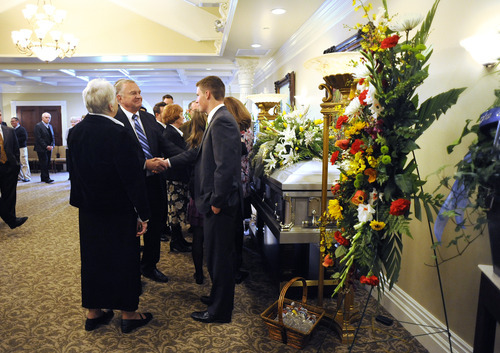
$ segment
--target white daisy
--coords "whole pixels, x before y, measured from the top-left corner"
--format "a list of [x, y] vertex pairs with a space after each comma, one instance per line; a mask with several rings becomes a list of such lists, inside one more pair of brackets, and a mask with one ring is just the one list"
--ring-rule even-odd
[[409, 13], [404, 15], [399, 15], [394, 18], [389, 25], [390, 29], [395, 32], [406, 32], [411, 30], [421, 23], [424, 17], [420, 14], [414, 13]]

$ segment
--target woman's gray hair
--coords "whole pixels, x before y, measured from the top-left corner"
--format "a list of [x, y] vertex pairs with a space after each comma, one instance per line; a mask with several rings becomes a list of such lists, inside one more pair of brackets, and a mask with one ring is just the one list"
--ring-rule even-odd
[[109, 82], [103, 79], [92, 79], [87, 85], [82, 94], [85, 105], [89, 113], [98, 114], [105, 114], [110, 113], [109, 105], [111, 104], [114, 105], [116, 100], [116, 92], [114, 86]]

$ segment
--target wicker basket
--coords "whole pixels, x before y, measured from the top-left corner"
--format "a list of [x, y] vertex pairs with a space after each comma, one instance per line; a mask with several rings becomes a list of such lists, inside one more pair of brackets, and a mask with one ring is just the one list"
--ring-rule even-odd
[[[298, 349], [304, 348], [308, 343], [311, 333], [324, 315], [325, 311], [322, 308], [306, 304], [307, 296], [307, 285], [305, 279], [301, 277], [295, 277], [286, 284], [282, 289], [280, 293], [279, 299], [275, 302], [261, 314], [261, 317], [268, 328], [270, 338], [281, 342]], [[311, 313], [316, 315], [317, 320], [308, 332], [304, 333], [290, 327], [284, 325], [282, 315], [284, 305], [290, 304], [294, 301], [284, 298], [287, 291], [295, 281], [301, 281], [303, 286], [302, 305], [305, 308]], [[278, 315], [278, 321], [274, 320]]]

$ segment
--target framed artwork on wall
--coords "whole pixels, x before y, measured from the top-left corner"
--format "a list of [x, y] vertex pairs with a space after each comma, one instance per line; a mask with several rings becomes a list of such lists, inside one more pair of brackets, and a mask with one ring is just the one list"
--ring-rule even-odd
[[284, 78], [280, 80], [274, 82], [275, 88], [275, 93], [285, 94], [288, 97], [283, 101], [284, 103], [282, 107], [281, 106], [281, 111], [286, 111], [287, 113], [295, 107], [295, 72], [293, 71], [286, 74]]

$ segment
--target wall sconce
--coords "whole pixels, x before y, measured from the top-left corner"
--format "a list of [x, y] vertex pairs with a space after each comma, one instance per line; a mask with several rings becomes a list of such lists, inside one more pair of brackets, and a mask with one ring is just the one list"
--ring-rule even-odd
[[500, 59], [500, 33], [486, 33], [484, 34], [476, 35], [465, 39], [460, 41], [460, 45], [466, 49], [476, 62], [488, 68], [492, 67], [498, 63]]

